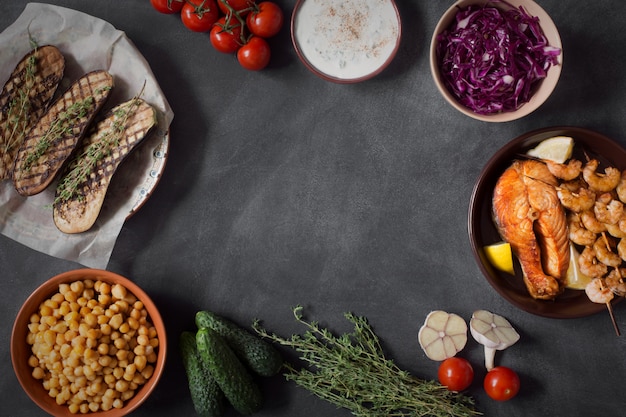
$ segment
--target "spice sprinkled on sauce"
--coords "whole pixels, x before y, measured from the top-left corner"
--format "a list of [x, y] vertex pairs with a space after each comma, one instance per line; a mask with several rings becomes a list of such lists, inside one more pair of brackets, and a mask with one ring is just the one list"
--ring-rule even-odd
[[400, 23], [395, 7], [391, 0], [304, 0], [297, 13], [295, 23], [296, 39], [301, 52], [310, 64], [329, 76], [341, 79], [354, 79], [367, 76], [385, 65], [397, 47]]

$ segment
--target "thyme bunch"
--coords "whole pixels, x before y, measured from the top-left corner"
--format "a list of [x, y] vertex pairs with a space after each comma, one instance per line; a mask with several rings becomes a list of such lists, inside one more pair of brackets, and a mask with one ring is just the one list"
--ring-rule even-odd
[[474, 407], [473, 398], [461, 394], [452, 392], [435, 381], [421, 380], [401, 369], [391, 360], [386, 358], [380, 344], [379, 339], [365, 318], [347, 312], [344, 317], [354, 325], [354, 331], [337, 337], [327, 329], [322, 327], [316, 322], [308, 322], [303, 319], [302, 306], [292, 309], [296, 320], [308, 327], [304, 335], [293, 335], [289, 338], [283, 338], [267, 331], [261, 327], [258, 321], [252, 326], [260, 336], [293, 349], [300, 354], [300, 358], [309, 368], [297, 369], [289, 363], [285, 364], [286, 373], [285, 377], [319, 397], [339, 407], [346, 408], [358, 417], [426, 417], [467, 417], [481, 414]]

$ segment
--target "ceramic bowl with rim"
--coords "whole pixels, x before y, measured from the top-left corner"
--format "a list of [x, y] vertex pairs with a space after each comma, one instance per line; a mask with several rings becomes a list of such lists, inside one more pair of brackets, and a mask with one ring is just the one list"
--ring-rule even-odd
[[298, 0], [291, 16], [291, 37], [296, 53], [303, 64], [316, 75], [326, 80], [338, 83], [356, 83], [370, 79], [382, 72], [391, 62], [395, 56], [399, 46], [401, 37], [401, 19], [394, 0], [374, 0], [365, 2], [356, 0]]
[[29, 397], [42, 409], [52, 415], [59, 417], [68, 417], [77, 415], [70, 412], [68, 405], [58, 405], [55, 400], [44, 388], [42, 381], [34, 378], [32, 374], [33, 369], [28, 362], [31, 352], [31, 347], [27, 342], [28, 326], [31, 316], [38, 311], [40, 304], [59, 291], [59, 284], [68, 284], [81, 280], [98, 280], [112, 284], [121, 284], [141, 302], [147, 311], [149, 320], [155, 327], [157, 334], [158, 342], [156, 362], [152, 364], [154, 371], [144, 384], [137, 389], [133, 397], [125, 401], [123, 408], [113, 408], [107, 411], [88, 412], [93, 417], [120, 417], [128, 414], [135, 410], [148, 398], [155, 388], [163, 372], [167, 349], [167, 342], [164, 323], [154, 303], [144, 291], [129, 279], [109, 271], [85, 268], [64, 272], [49, 279], [42, 284], [29, 296], [20, 309], [14, 322], [11, 338], [11, 358], [14, 371], [20, 384]]
[[[565, 126], [544, 128], [526, 133], [514, 139], [497, 151], [484, 167], [475, 184], [470, 201], [468, 217], [468, 234], [474, 257], [481, 271], [491, 286], [504, 298], [515, 306], [527, 312], [540, 316], [551, 318], [577, 318], [591, 315], [606, 310], [606, 305], [590, 302], [584, 291], [567, 289], [554, 300], [536, 300], [530, 296], [524, 284], [519, 264], [514, 259], [515, 277], [494, 268], [486, 257], [484, 250], [485, 246], [502, 241], [492, 217], [492, 197], [496, 182], [505, 169], [516, 159], [545, 139], [556, 136], [568, 136], [574, 139], [574, 157], [583, 160], [587, 157], [598, 159], [602, 166], [613, 166], [621, 170], [626, 169], [626, 150], [609, 138], [597, 132], [583, 128]], [[613, 302], [618, 302], [622, 298], [616, 297]]]
[[459, 102], [446, 86], [441, 74], [436, 50], [439, 41], [438, 36], [452, 24], [458, 12], [472, 5], [483, 5], [488, 4], [494, 7], [507, 7], [500, 3], [487, 0], [459, 0], [443, 13], [435, 29], [431, 40], [430, 51], [430, 67], [432, 76], [438, 89], [448, 103], [463, 114], [475, 119], [488, 122], [506, 122], [516, 120], [528, 115], [540, 107], [550, 96], [556, 87], [561, 73], [563, 61], [563, 51], [561, 39], [556, 25], [544, 9], [532, 0], [507, 0], [509, 4], [517, 8], [522, 7], [531, 16], [537, 17], [541, 28], [550, 46], [560, 49], [561, 53], [558, 57], [558, 65], [553, 65], [549, 68], [546, 78], [537, 82], [529, 100], [516, 110], [512, 111], [488, 114], [479, 114]]

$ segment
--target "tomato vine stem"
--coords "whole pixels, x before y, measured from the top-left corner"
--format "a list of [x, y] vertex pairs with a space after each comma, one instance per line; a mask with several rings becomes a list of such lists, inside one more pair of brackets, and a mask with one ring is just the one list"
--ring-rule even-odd
[[240, 40], [242, 45], [245, 45], [248, 41], [250, 37], [245, 35], [246, 24], [244, 19], [242, 16], [244, 13], [253, 11], [257, 8], [254, 4], [251, 6], [238, 11], [233, 8], [226, 0], [217, 0], [229, 11], [226, 15], [225, 22], [225, 26], [230, 25], [231, 19], [234, 16], [239, 23], [241, 28], [240, 35]]

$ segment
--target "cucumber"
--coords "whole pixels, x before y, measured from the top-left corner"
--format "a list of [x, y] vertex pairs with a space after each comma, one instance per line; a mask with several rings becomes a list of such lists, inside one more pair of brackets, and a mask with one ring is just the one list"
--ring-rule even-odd
[[232, 322], [209, 311], [198, 311], [195, 317], [196, 324], [199, 329], [204, 328], [209, 328], [213, 330], [226, 340], [229, 345], [246, 365], [253, 371], [259, 375], [269, 377], [277, 374], [280, 370], [284, 362], [280, 353], [276, 348], [259, 337], [249, 332]]
[[186, 331], [180, 335], [180, 343], [181, 355], [187, 376], [189, 388], [196, 413], [202, 417], [217, 417], [223, 415], [225, 408], [225, 397], [216, 381], [202, 362], [196, 343], [196, 334]]
[[201, 359], [215, 379], [225, 396], [231, 404], [240, 414], [248, 415], [260, 410], [262, 403], [262, 396], [259, 388], [246, 368], [226, 342], [220, 335], [208, 327], [197, 330], [196, 337], [196, 342]]

